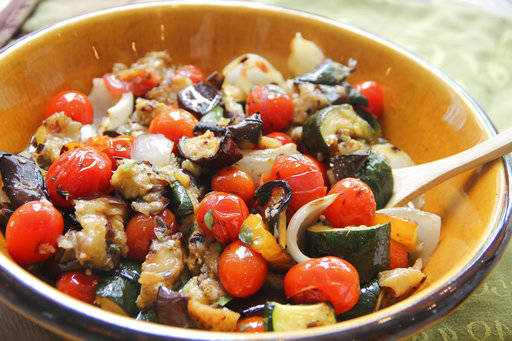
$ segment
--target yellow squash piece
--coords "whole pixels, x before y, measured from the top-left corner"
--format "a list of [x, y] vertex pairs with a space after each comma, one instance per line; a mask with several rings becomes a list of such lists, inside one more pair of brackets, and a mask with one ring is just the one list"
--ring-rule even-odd
[[391, 239], [401, 244], [406, 248], [407, 252], [412, 252], [416, 251], [417, 245], [417, 229], [418, 225], [416, 222], [401, 217], [377, 213], [374, 217], [373, 225], [382, 224], [387, 222], [391, 222]]

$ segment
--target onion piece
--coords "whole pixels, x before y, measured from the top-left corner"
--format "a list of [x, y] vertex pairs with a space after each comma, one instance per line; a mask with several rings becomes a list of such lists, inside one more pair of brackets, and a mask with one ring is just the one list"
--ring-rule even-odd
[[170, 163], [174, 143], [161, 134], [144, 134], [136, 137], [134, 140], [131, 153], [131, 158], [138, 161], [149, 161], [153, 166], [160, 167], [167, 165]]
[[102, 133], [108, 130], [115, 130], [122, 125], [128, 122], [128, 120], [133, 111], [134, 107], [134, 95], [130, 92], [125, 92], [121, 97], [119, 101], [112, 107], [107, 110], [108, 117], [103, 118], [99, 128], [99, 132]]
[[290, 43], [291, 53], [288, 60], [288, 65], [293, 74], [296, 76], [311, 72], [318, 65], [326, 59], [321, 49], [313, 42], [305, 39], [297, 32], [295, 36]]
[[233, 165], [239, 168], [249, 174], [255, 184], [257, 185], [262, 174], [269, 174], [274, 161], [279, 155], [288, 154], [297, 154], [297, 146], [293, 143], [289, 143], [278, 148], [259, 150], [242, 150], [243, 158]]
[[107, 110], [116, 104], [120, 97], [112, 94], [108, 90], [103, 79], [104, 78], [93, 78], [93, 86], [88, 96], [89, 99], [93, 107], [94, 117], [94, 124], [99, 125], [103, 119], [107, 114]]
[[96, 137], [98, 134], [97, 129], [98, 128], [91, 124], [87, 124], [89, 125], [84, 125], [81, 127], [80, 134], [80, 141], [83, 142], [87, 141], [88, 139], [92, 137]]
[[379, 286], [384, 287], [390, 288], [392, 292], [394, 297], [399, 297], [409, 293], [421, 283], [426, 276], [426, 275], [418, 269], [421, 268], [421, 262], [419, 259], [412, 267], [404, 268], [397, 268], [390, 270], [383, 271], [378, 274], [378, 278]]
[[439, 243], [441, 227], [441, 219], [438, 215], [420, 210], [415, 208], [405, 207], [395, 207], [391, 208], [387, 208], [376, 211], [379, 213], [401, 217], [414, 221], [418, 223], [417, 234], [418, 245], [416, 251], [412, 252], [410, 255], [413, 261], [414, 261], [420, 258], [423, 260], [423, 264], [426, 264], [432, 255]]

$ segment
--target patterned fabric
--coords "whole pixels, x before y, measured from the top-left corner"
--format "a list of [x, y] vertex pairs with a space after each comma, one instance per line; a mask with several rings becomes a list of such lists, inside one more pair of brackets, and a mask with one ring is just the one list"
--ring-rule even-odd
[[[408, 1], [404, 0], [267, 0], [262, 2], [300, 9], [334, 18], [354, 25], [404, 46], [441, 69], [466, 89], [486, 111], [498, 128], [502, 130], [512, 126], [508, 113], [512, 108], [512, 2], [508, 0], [467, 0], [467, 3], [427, 0]], [[509, 248], [500, 263], [489, 278], [466, 303], [443, 321], [412, 338], [414, 340], [501, 340], [512, 339], [512, 322], [509, 311], [512, 293], [512, 249]], [[71, 16], [98, 9], [144, 1], [124, 0], [101, 0], [73, 1], [72, 6], [68, 0], [43, 0], [23, 27], [23, 31], [31, 31]], [[486, 10], [468, 3], [485, 5]]]

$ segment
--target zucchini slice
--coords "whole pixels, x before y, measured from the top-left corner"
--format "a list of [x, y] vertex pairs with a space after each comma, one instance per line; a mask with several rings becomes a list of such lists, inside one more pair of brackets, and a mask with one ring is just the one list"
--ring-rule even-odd
[[179, 218], [189, 215], [194, 213], [194, 209], [193, 204], [184, 186], [177, 180], [171, 182], [169, 195], [170, 207], [174, 214]]
[[159, 323], [159, 320], [157, 315], [154, 309], [151, 308], [146, 310], [142, 310], [137, 314], [136, 319], [136, 320], [140, 320], [148, 322]]
[[343, 228], [333, 228], [319, 224], [313, 225], [306, 230], [306, 238], [308, 255], [312, 257], [335, 256], [344, 259], [353, 265], [357, 270], [359, 275], [360, 283], [364, 283], [377, 277], [380, 271], [388, 270], [390, 266], [390, 255], [389, 251], [391, 227], [389, 223], [369, 227], [365, 226], [351, 226]]
[[316, 153], [321, 153], [327, 156], [341, 155], [355, 152], [366, 148], [366, 142], [372, 141], [375, 137], [375, 131], [368, 122], [359, 116], [349, 104], [344, 104], [340, 105], [335, 105], [324, 108], [318, 111], [306, 120], [303, 127], [303, 134], [302, 139], [310, 151]]
[[369, 314], [375, 311], [381, 290], [377, 279], [374, 279], [360, 286], [360, 295], [358, 300], [356, 304], [353, 308], [346, 312], [338, 316], [338, 321], [343, 321], [355, 318], [361, 316]]
[[290, 331], [310, 328], [312, 327], [328, 325], [336, 323], [336, 317], [334, 309], [326, 303], [320, 303], [309, 305], [292, 305], [282, 304], [275, 302], [267, 302], [265, 306], [264, 315], [264, 327], [265, 331]]

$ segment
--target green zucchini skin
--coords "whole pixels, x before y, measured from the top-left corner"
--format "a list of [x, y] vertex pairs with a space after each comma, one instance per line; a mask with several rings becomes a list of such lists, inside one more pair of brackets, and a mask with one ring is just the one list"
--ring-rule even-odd
[[380, 209], [384, 207], [392, 196], [394, 184], [392, 170], [389, 164], [381, 156], [373, 154], [369, 154], [367, 161], [363, 165], [356, 173], [355, 176], [367, 184], [373, 192], [376, 202], [376, 208]]
[[380, 225], [376, 225], [371, 227], [363, 227], [356, 229], [351, 229], [351, 227], [341, 228], [329, 228], [323, 231], [312, 232], [309, 228], [306, 231], [307, 251], [309, 257], [336, 256], [347, 261], [355, 267], [359, 275], [360, 283], [365, 283], [375, 278], [380, 271], [388, 270], [390, 266], [390, 237], [391, 227], [390, 223]]
[[169, 195], [170, 207], [176, 217], [180, 218], [192, 214], [194, 210], [192, 202], [188, 195], [187, 191], [184, 187], [179, 181], [176, 180], [171, 183]]
[[360, 286], [360, 295], [358, 300], [355, 306], [350, 310], [338, 316], [338, 321], [343, 321], [351, 319], [372, 313], [375, 310], [381, 290], [377, 278], [376, 278]]
[[140, 311], [137, 315], [136, 318], [136, 320], [140, 320], [148, 322], [157, 323], [159, 323], [159, 320], [157, 315], [153, 308], [151, 308], [149, 309]]
[[334, 324], [337, 323], [334, 308], [329, 304], [324, 302], [313, 304], [296, 305], [292, 304], [282, 304], [275, 302], [267, 302], [265, 306], [264, 315], [264, 331], [287, 331], [310, 328], [310, 327]]
[[312, 116], [308, 117], [303, 126], [303, 132], [302, 139], [308, 149], [312, 152], [316, 152], [321, 153], [325, 155], [329, 155], [329, 147], [325, 142], [321, 133], [320, 128], [323, 121], [328, 111], [324, 109], [318, 111], [314, 114]]
[[138, 281], [141, 271], [140, 264], [127, 260], [120, 263], [117, 268], [112, 271], [111, 274], [101, 279], [95, 294], [109, 299], [115, 303], [121, 308], [130, 316], [134, 316], [138, 313], [138, 308], [135, 302], [140, 290], [140, 285]]
[[273, 321], [272, 314], [276, 303], [274, 302], [267, 302], [265, 305], [264, 312], [263, 317], [264, 315], [263, 322], [264, 330], [267, 331], [273, 331]]

